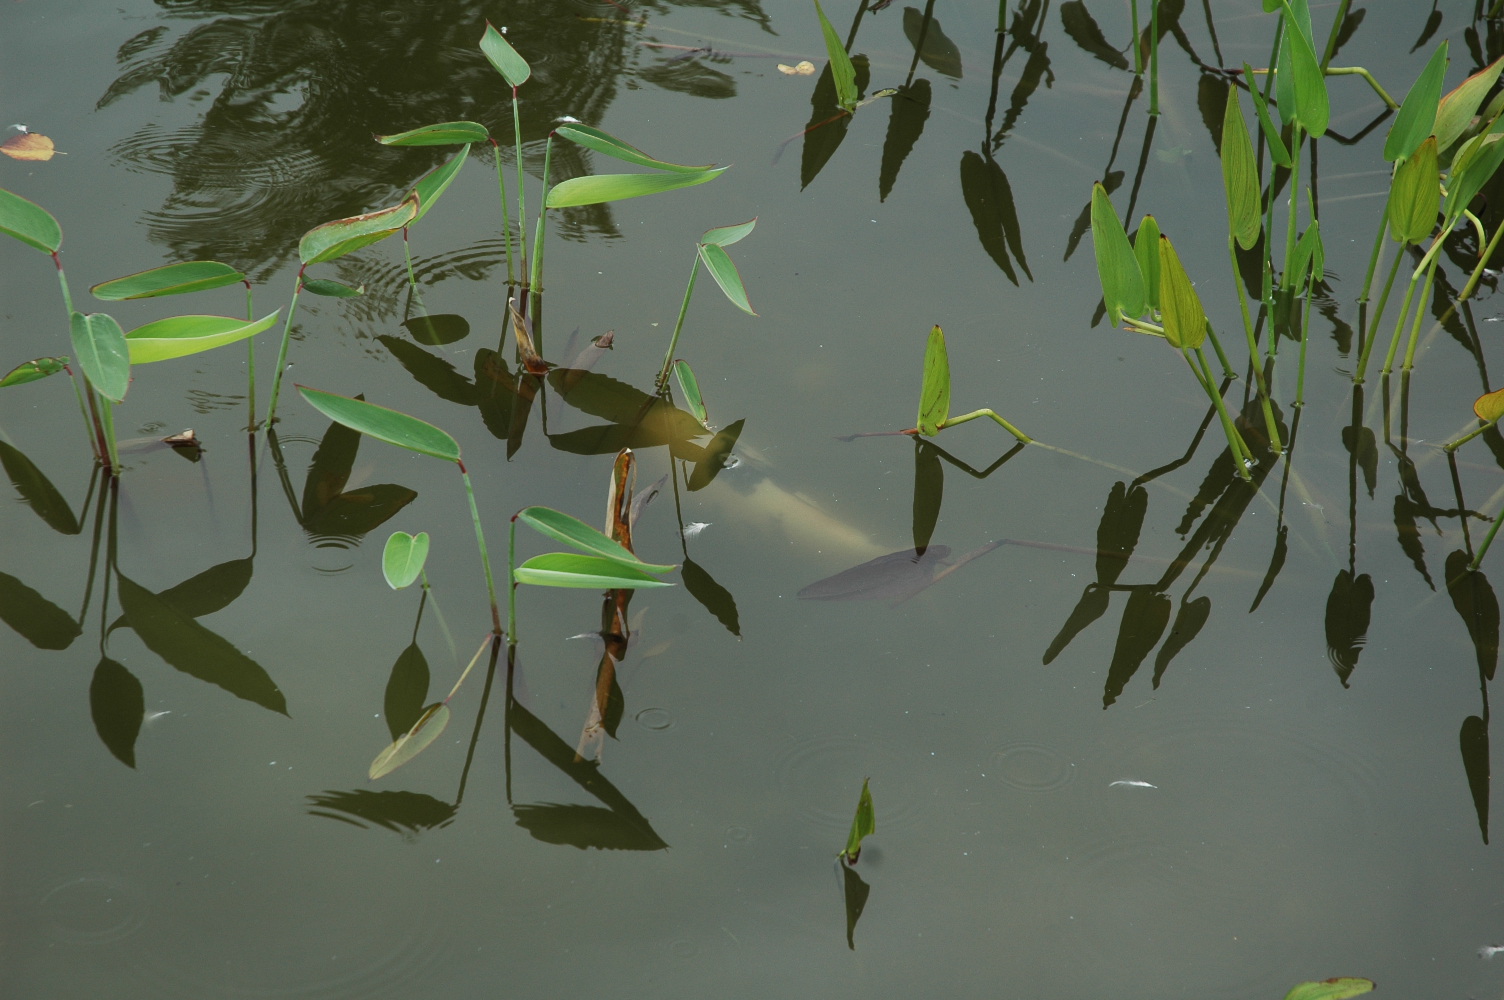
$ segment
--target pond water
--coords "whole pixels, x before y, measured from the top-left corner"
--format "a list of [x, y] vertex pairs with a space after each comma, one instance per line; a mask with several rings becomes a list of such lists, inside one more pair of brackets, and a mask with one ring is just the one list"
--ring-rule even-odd
[[[542, 310], [533, 316], [548, 359], [567, 362], [615, 330], [588, 383], [605, 402], [559, 398], [556, 380], [526, 410], [476, 371], [511, 363], [506, 269], [490, 154], [479, 150], [410, 238], [421, 294], [410, 294], [397, 239], [310, 270], [367, 293], [356, 299], [301, 297], [288, 379], [416, 414], [452, 433], [464, 450], [493, 558], [504, 562], [508, 517], [539, 503], [599, 524], [619, 434], [600, 411], [651, 389], [704, 231], [757, 218], [753, 235], [730, 248], [758, 315], [741, 314], [701, 275], [676, 354], [692, 364], [717, 427], [744, 421], [735, 462], [702, 491], [665, 490], [641, 515], [635, 549], [682, 585], [636, 593], [606, 721], [615, 735], [587, 739], [602, 645], [601, 597], [590, 591], [522, 587], [515, 667], [483, 661], [454, 698], [445, 733], [409, 765], [372, 782], [370, 761], [390, 742], [388, 682], [399, 705], [442, 699], [491, 627], [463, 485], [446, 464], [367, 440], [355, 446], [289, 388], [272, 442], [246, 447], [245, 352], [237, 346], [134, 370], [120, 437], [152, 440], [191, 427], [205, 447], [197, 462], [167, 448], [132, 447], [116, 497], [102, 489], [61, 378], [0, 392], [6, 473], [0, 974], [13, 996], [393, 998], [418, 991], [458, 995], [1278, 997], [1299, 980], [1367, 976], [1384, 996], [1499, 996], [1504, 966], [1478, 956], [1504, 940], [1504, 865], [1489, 844], [1489, 687], [1499, 624], [1486, 560], [1482, 576], [1447, 586], [1499, 507], [1504, 440], [1488, 435], [1458, 451], [1455, 475], [1437, 445], [1469, 428], [1501, 312], [1491, 278], [1459, 315], [1426, 330], [1416, 369], [1355, 388], [1357, 299], [1389, 185], [1377, 93], [1355, 76], [1332, 78], [1332, 136], [1319, 141], [1316, 168], [1327, 284], [1315, 301], [1302, 408], [1293, 405], [1299, 343], [1283, 341], [1272, 379], [1290, 460], [1264, 455], [1254, 488], [1238, 486], [1207, 399], [1171, 350], [1100, 316], [1091, 234], [1083, 229], [1093, 181], [1134, 223], [1146, 211], [1172, 236], [1238, 367], [1224, 199], [1214, 132], [1229, 79], [1198, 67], [1267, 64], [1275, 20], [1255, 1], [1165, 4], [1160, 117], [1107, 51], [1092, 53], [1083, 14], [1117, 50], [1130, 39], [1129, 4], [936, 4], [916, 59], [923, 9], [826, 6], [863, 56], [867, 91], [903, 89], [803, 138], [819, 79], [776, 67], [826, 64], [813, 6], [800, 1], [14, 4], [2, 15], [3, 117], [50, 136], [66, 154], [44, 163], [0, 161], [0, 185], [50, 209], [79, 308], [107, 310], [126, 327], [187, 311], [244, 314], [237, 285], [194, 298], [83, 305], [96, 282], [177, 260], [220, 259], [253, 276], [257, 315], [287, 307], [300, 235], [317, 224], [395, 203], [450, 151], [369, 140], [431, 122], [471, 119], [511, 134], [509, 92], [475, 46], [489, 17], [533, 64], [521, 90], [530, 198], [554, 118], [568, 113], [673, 162], [733, 164], [713, 183], [550, 220]], [[1402, 97], [1441, 40], [1451, 44], [1448, 89], [1499, 53], [1500, 29], [1467, 3], [1369, 4], [1334, 61], [1366, 68]], [[28, 246], [0, 244], [6, 361], [65, 353], [68, 341], [50, 263]], [[943, 327], [953, 370], [953, 412], [990, 407], [1052, 449], [1014, 440], [989, 420], [916, 439], [866, 435], [913, 425], [927, 334]], [[799, 599], [812, 583], [894, 551], [931, 546], [919, 570], [953, 571], [899, 602]], [[431, 592], [391, 591], [380, 565], [389, 532], [429, 531]], [[836, 861], [865, 778], [878, 827], [853, 869]], [[618, 170], [612, 161], [559, 143], [560, 176]], [[638, 440], [639, 488], [670, 472], [662, 443]], [[264, 413], [279, 326], [258, 338], [258, 409]], [[422, 343], [412, 316], [460, 317], [463, 335]], [[159, 624], [153, 643], [120, 624], [122, 591]], [[1462, 250], [1441, 268], [1449, 297], [1467, 280]], [[37, 474], [68, 510], [35, 502]], [[519, 558], [551, 544], [519, 534]]]

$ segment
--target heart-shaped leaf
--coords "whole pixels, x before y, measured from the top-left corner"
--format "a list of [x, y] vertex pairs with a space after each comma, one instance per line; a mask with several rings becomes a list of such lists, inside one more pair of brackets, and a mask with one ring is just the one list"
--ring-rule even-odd
[[424, 568], [430, 545], [430, 540], [427, 532], [419, 532], [416, 536], [400, 531], [395, 531], [388, 538], [383, 553], [382, 566], [384, 577], [391, 588], [395, 590], [404, 588], [416, 581]]

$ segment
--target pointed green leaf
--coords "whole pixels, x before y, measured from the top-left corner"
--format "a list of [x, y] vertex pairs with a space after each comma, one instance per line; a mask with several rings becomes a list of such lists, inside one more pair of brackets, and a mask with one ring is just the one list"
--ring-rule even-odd
[[1292, 255], [1292, 274], [1286, 277], [1288, 287], [1298, 289], [1306, 283], [1308, 272], [1312, 282], [1320, 282], [1324, 276], [1324, 252], [1320, 237], [1319, 221], [1313, 220], [1312, 224], [1301, 236]]
[[387, 443], [421, 454], [449, 461], [460, 462], [459, 444], [448, 434], [434, 425], [403, 413], [363, 401], [297, 385], [298, 391], [313, 407], [335, 422]]
[[924, 436], [936, 436], [948, 417], [951, 388], [947, 349], [942, 329], [939, 325], [935, 325], [929, 334], [926, 349], [921, 397], [916, 426]]
[[752, 232], [757, 222], [755, 217], [747, 222], [731, 226], [714, 228], [706, 231], [702, 236], [699, 242], [703, 244], [713, 244], [724, 248], [737, 242], [744, 238]]
[[682, 360], [676, 360], [673, 365], [675, 375], [685, 398], [685, 405], [700, 423], [708, 429], [708, 414], [695, 376], [689, 364]]
[[1445, 208], [1446, 220], [1444, 227], [1449, 230], [1455, 226], [1475, 196], [1494, 175], [1504, 161], [1504, 121], [1496, 121], [1489, 131], [1467, 141], [1456, 153], [1448, 176]]
[[1504, 389], [1500, 389], [1485, 394], [1479, 397], [1472, 406], [1477, 417], [1486, 422], [1492, 423], [1504, 416]]
[[116, 403], [122, 402], [129, 386], [129, 353], [124, 333], [113, 317], [100, 313], [85, 314], [74, 311], [71, 315], [70, 334], [75, 356], [89, 381], [100, 394]]
[[0, 378], [0, 388], [23, 384], [45, 378], [63, 371], [69, 360], [67, 357], [45, 357], [22, 363]]
[[1254, 104], [1261, 132], [1270, 151], [1271, 158], [1277, 166], [1289, 168], [1293, 161], [1290, 153], [1282, 138], [1280, 129], [1275, 124], [1270, 114], [1266, 100], [1257, 85], [1257, 80], [1250, 65], [1246, 61], [1243, 65], [1244, 79], [1248, 81], [1250, 95]]
[[698, 251], [700, 258], [713, 278], [731, 303], [750, 315], [758, 315], [751, 306], [737, 268], [722, 246], [715, 244], [699, 244]]
[[113, 301], [175, 295], [212, 289], [246, 281], [246, 276], [231, 266], [216, 261], [190, 261], [166, 265], [97, 284], [91, 288], [92, 294], [99, 299]]
[[859, 857], [863, 838], [876, 832], [875, 813], [869, 787], [869, 779], [865, 779], [846, 844], [840, 855], [851, 863], [856, 863]]
[[419, 198], [419, 210], [413, 221], [413, 225], [423, 218], [442, 194], [446, 191], [465, 162], [471, 147], [467, 143], [446, 163], [430, 171], [421, 178], [414, 187], [414, 192]]
[[1152, 312], [1157, 314], [1160, 310], [1159, 288], [1160, 280], [1159, 242], [1161, 233], [1156, 220], [1152, 215], [1145, 215], [1134, 238], [1134, 252], [1143, 279], [1148, 308]]
[[410, 195], [397, 205], [366, 214], [324, 223], [305, 233], [299, 242], [299, 260], [305, 265], [329, 261], [386, 238], [411, 223], [417, 215], [419, 205], [416, 193]]
[[379, 754], [370, 765], [368, 776], [372, 781], [388, 774], [410, 761], [442, 734], [449, 722], [451, 713], [446, 704], [440, 703], [432, 706], [421, 716], [411, 729]]
[[1427, 138], [1413, 155], [1401, 162], [1396, 169], [1391, 185], [1386, 211], [1391, 235], [1402, 243], [1418, 243], [1427, 238], [1436, 226], [1436, 218], [1440, 205], [1440, 180], [1436, 138], [1432, 136]]
[[1483, 99], [1493, 87], [1504, 67], [1504, 55], [1484, 69], [1469, 77], [1440, 100], [1432, 133], [1437, 137], [1438, 152], [1443, 152], [1461, 137], [1468, 128]]
[[540, 533], [581, 551], [603, 559], [640, 570], [660, 573], [671, 571], [675, 566], [645, 563], [624, 547], [601, 532], [572, 516], [548, 507], [530, 506], [518, 512], [514, 517]]
[[484, 125], [468, 121], [457, 121], [424, 126], [405, 132], [389, 135], [377, 135], [373, 137], [381, 144], [391, 146], [467, 145], [472, 143], [489, 141], [490, 134]]
[[838, 34], [823, 12], [818, 0], [813, 0], [821, 26], [822, 33], [830, 62], [830, 69], [837, 96], [837, 102], [840, 107], [849, 110], [853, 110], [858, 99], [855, 68]]
[[1229, 231], [1242, 249], [1248, 250], [1256, 243], [1261, 227], [1261, 208], [1257, 165], [1252, 144], [1242, 112], [1238, 89], [1230, 86], [1225, 106], [1221, 142], [1221, 162], [1228, 207]]
[[1448, 42], [1444, 41], [1433, 55], [1405, 97], [1387, 136], [1384, 149], [1384, 158], [1392, 163], [1412, 155], [1426, 137], [1432, 135], [1448, 62]]
[[713, 165], [683, 165], [657, 159], [602, 130], [574, 121], [558, 123], [554, 131], [556, 135], [589, 149], [635, 165], [673, 172], [692, 173], [713, 169]]
[[146, 324], [125, 335], [131, 363], [136, 364], [167, 360], [194, 354], [245, 339], [265, 330], [274, 324], [279, 314], [280, 310], [254, 321], [219, 316], [197, 315], [171, 317]]
[[1366, 978], [1345, 977], [1316, 982], [1306, 982], [1297, 985], [1287, 994], [1285, 1000], [1343, 1000], [1370, 992], [1375, 988], [1375, 984]]
[[419, 532], [416, 536], [400, 531], [395, 531], [389, 537], [384, 548], [382, 566], [384, 577], [391, 588], [395, 590], [404, 588], [416, 581], [424, 568], [430, 545], [430, 540], [427, 532]]
[[671, 586], [671, 582], [658, 579], [635, 567], [614, 560], [596, 556], [558, 552], [533, 557], [514, 569], [514, 579], [517, 583], [566, 588], [593, 589], [629, 589]]
[[1097, 182], [1093, 187], [1091, 207], [1091, 224], [1097, 268], [1109, 319], [1115, 327], [1125, 319], [1142, 317], [1146, 307], [1144, 280], [1132, 247], [1103, 185]]
[[38, 205], [7, 190], [0, 189], [0, 233], [13, 237], [47, 254], [56, 253], [60, 246], [62, 237], [60, 225], [52, 215]]
[[527, 62], [509, 43], [503, 33], [487, 21], [486, 30], [479, 44], [483, 53], [493, 66], [513, 88], [519, 87], [530, 78], [531, 71]]
[[576, 207], [655, 194], [704, 183], [716, 178], [728, 168], [721, 167], [689, 173], [587, 175], [565, 180], [550, 188], [546, 200], [548, 208]]
[[[1287, 31], [1282, 36], [1277, 86], [1280, 93], [1280, 112], [1286, 122], [1295, 121], [1313, 137], [1318, 138], [1326, 131], [1330, 115], [1329, 99], [1324, 73], [1314, 48], [1308, 24], [1297, 30], [1289, 30], [1289, 25], [1299, 22], [1298, 12], [1292, 16], [1290, 1], [1285, 1]], [[1287, 88], [1294, 88], [1292, 105], [1285, 104], [1293, 94]], [[1306, 9], [1305, 14], [1308, 22], [1309, 13]]]
[[304, 279], [301, 286], [303, 291], [322, 296], [338, 298], [348, 298], [357, 297], [365, 293], [365, 285], [355, 287], [336, 280], [324, 278]]
[[1198, 296], [1169, 238], [1161, 235], [1160, 258], [1160, 295], [1162, 319], [1166, 337], [1174, 347], [1184, 349], [1198, 349], [1205, 341], [1207, 320]]

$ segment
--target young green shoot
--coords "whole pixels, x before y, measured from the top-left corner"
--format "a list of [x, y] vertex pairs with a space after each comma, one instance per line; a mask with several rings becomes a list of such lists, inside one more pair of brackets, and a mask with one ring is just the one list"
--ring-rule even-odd
[[864, 779], [863, 785], [845, 846], [837, 858], [852, 866], [858, 862], [864, 838], [876, 832], [875, 813], [869, 787], [869, 779]]

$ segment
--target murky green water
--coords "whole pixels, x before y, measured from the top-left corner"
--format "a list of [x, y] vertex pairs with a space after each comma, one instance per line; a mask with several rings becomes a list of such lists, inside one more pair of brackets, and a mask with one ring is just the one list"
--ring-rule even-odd
[[[1474, 639], [1447, 584], [1449, 555], [1465, 548], [1457, 509], [1497, 511], [1499, 439], [1460, 451], [1461, 504], [1437, 444], [1459, 433], [1490, 376], [1493, 286], [1427, 343], [1406, 392], [1372, 378], [1354, 402], [1356, 300], [1387, 185], [1380, 100], [1355, 77], [1332, 81], [1334, 133], [1317, 151], [1330, 295], [1317, 303], [1292, 466], [1269, 464], [1256, 492], [1234, 487], [1203, 397], [1164, 344], [1092, 322], [1099, 296], [1090, 236], [1075, 228], [1098, 178], [1172, 234], [1220, 330], [1237, 331], [1218, 158], [1204, 119], [1219, 122], [1225, 81], [1195, 66], [1267, 62], [1272, 21], [1250, 2], [1189, 5], [1164, 48], [1164, 114], [1152, 131], [1131, 77], [1072, 41], [1079, 4], [1023, 4], [994, 74], [995, 7], [936, 4], [943, 45], [916, 62], [900, 4], [862, 18], [854, 50], [869, 56], [871, 88], [905, 85], [905, 96], [864, 107], [817, 174], [802, 140], [815, 78], [780, 74], [776, 63], [825, 62], [814, 12], [801, 2], [632, 6], [588, 5], [137, 3], [122, 6], [15, 4], [0, 17], [6, 124], [23, 121], [69, 154], [47, 163], [0, 162], [0, 184], [59, 216], [72, 289], [176, 259], [220, 258], [255, 276], [258, 313], [286, 305], [300, 235], [315, 224], [395, 202], [443, 151], [381, 149], [368, 136], [456, 118], [511, 130], [507, 93], [474, 46], [486, 18], [504, 25], [537, 74], [521, 95], [531, 158], [554, 117], [571, 113], [675, 162], [735, 164], [711, 185], [569, 214], [551, 225], [542, 329], [549, 359], [614, 329], [599, 374], [650, 390], [702, 231], [758, 216], [756, 233], [731, 249], [760, 316], [738, 314], [702, 278], [678, 353], [694, 365], [716, 426], [744, 419], [743, 462], [700, 493], [659, 496], [636, 531], [645, 559], [682, 562], [679, 523], [709, 522], [686, 553], [734, 602], [736, 634], [682, 586], [635, 595], [615, 733], [594, 764], [575, 762], [597, 674], [600, 602], [591, 591], [522, 590], [518, 668], [468, 680], [447, 733], [415, 762], [374, 784], [365, 770], [390, 737], [382, 706], [393, 667], [415, 643], [442, 698], [490, 624], [461, 482], [443, 465], [367, 440], [336, 477], [306, 484], [328, 423], [294, 395], [283, 399], [276, 457], [258, 437], [254, 473], [245, 448], [244, 353], [238, 347], [140, 369], [118, 421], [124, 439], [194, 429], [208, 449], [196, 465], [165, 449], [130, 452], [114, 514], [97, 531], [99, 491], [68, 389], [57, 379], [0, 393], [0, 437], [41, 469], [81, 522], [75, 535], [43, 522], [14, 489], [0, 511], [5, 581], [0, 977], [14, 997], [392, 997], [408, 995], [1278, 997], [1300, 979], [1369, 975], [1384, 996], [1497, 996], [1501, 969], [1477, 950], [1504, 942], [1500, 862], [1488, 841], [1488, 689], [1498, 617]], [[319, 272], [369, 289], [352, 302], [303, 297], [289, 378], [423, 416], [460, 440], [495, 553], [517, 508], [542, 503], [599, 521], [611, 458], [581, 444], [600, 420], [542, 392], [509, 460], [505, 411], [476, 404], [476, 353], [499, 347], [507, 299], [493, 173], [479, 155], [411, 237], [427, 311], [464, 317], [469, 335], [439, 347], [414, 342], [400, 245], [390, 240]], [[199, 623], [265, 671], [285, 699], [286, 715], [171, 667], [117, 618], [117, 574], [156, 592], [212, 570], [188, 589], [219, 606]], [[1426, 5], [1373, 4], [1335, 61], [1366, 65], [1399, 97], [1441, 39], [1451, 39], [1453, 87], [1499, 33], [1455, 1], [1425, 44]], [[916, 515], [955, 556], [1013, 538], [902, 604], [797, 600], [809, 583], [914, 543]], [[952, 463], [906, 437], [837, 438], [912, 424], [926, 333], [938, 322], [949, 338], [957, 413], [988, 405], [1042, 441], [1099, 461], [1029, 447], [979, 478], [1012, 444], [986, 420], [941, 435]], [[4, 366], [68, 349], [50, 262], [12, 240], [2, 245]], [[432, 533], [431, 602], [381, 581], [380, 546], [392, 529]], [[857, 868], [867, 896], [853, 930], [836, 856], [867, 776], [879, 825]], [[245, 297], [231, 288], [189, 299], [104, 306], [128, 328], [173, 312], [239, 312]], [[101, 739], [122, 690], [139, 680], [146, 714], [127, 768]], [[1298, 344], [1284, 343], [1274, 379], [1283, 422], [1291, 424]], [[1090, 13], [1115, 46], [1129, 37], [1126, 4], [1092, 3]], [[381, 483], [417, 493], [380, 526]], [[309, 514], [331, 487], [348, 495], [347, 519]], [[640, 484], [669, 471], [663, 447], [643, 447]], [[563, 149], [566, 174], [614, 167]], [[1143, 520], [1127, 564], [1093, 554], [1131, 539]], [[260, 339], [262, 407], [276, 340]], [[82, 631], [38, 622], [39, 598]], [[844, 35], [855, 10], [826, 8]]]

